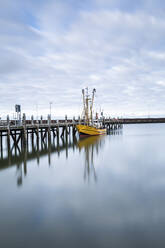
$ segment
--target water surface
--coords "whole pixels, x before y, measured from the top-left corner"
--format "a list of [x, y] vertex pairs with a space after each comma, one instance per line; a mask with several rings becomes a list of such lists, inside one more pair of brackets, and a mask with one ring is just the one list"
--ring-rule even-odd
[[165, 124], [141, 124], [139, 125], [126, 125], [123, 130], [103, 137], [94, 137], [83, 139], [69, 137], [67, 140], [55, 140], [45, 144], [33, 144], [29, 141], [28, 147], [22, 148], [20, 146], [9, 151], [5, 145], [0, 157], [0, 247], [11, 247], [15, 248], [24, 247], [106, 247], [116, 248], [131, 247], [165, 247], [165, 239], [164, 235], [165, 221], [165, 154], [164, 150], [165, 144]]

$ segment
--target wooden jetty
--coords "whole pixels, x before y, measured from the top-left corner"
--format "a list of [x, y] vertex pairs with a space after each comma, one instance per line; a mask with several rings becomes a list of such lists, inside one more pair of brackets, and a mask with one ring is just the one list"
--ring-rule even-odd
[[[26, 120], [25, 113], [23, 116], [21, 123], [17, 121], [13, 120], [9, 120], [9, 116], [7, 116], [7, 120], [0, 120], [0, 145], [2, 149], [3, 137], [6, 136], [8, 145], [10, 148], [11, 139], [16, 147], [20, 141], [24, 145], [28, 142], [29, 135], [31, 135], [31, 139], [41, 140], [43, 142], [48, 139], [51, 139], [51, 136], [58, 138], [56, 139], [63, 138], [67, 139], [71, 132], [74, 137], [77, 131], [76, 126], [78, 124], [82, 124], [85, 122], [79, 118], [77, 119], [73, 118], [68, 120], [66, 115], [64, 120], [52, 120], [49, 114], [47, 120], [43, 120], [42, 115], [40, 120], [34, 120], [33, 115], [30, 120]], [[113, 130], [117, 130], [122, 128], [124, 124], [131, 124], [154, 123], [165, 123], [165, 118], [125, 118], [121, 119], [109, 118], [103, 118], [99, 120], [99, 121], [103, 127], [107, 128], [107, 133], [109, 133]]]
[[[30, 120], [26, 120], [26, 116], [24, 113], [23, 116], [21, 123], [17, 121], [8, 119], [10, 118], [7, 115], [7, 120], [3, 121], [1, 119], [0, 124], [0, 145], [2, 150], [3, 141], [3, 137], [6, 136], [7, 138], [7, 142], [9, 149], [10, 147], [11, 140], [16, 147], [20, 141], [22, 145], [23, 144], [24, 144], [28, 143], [29, 135], [31, 135], [31, 140], [36, 139], [36, 142], [38, 142], [40, 138], [41, 142], [45, 142], [48, 138], [49, 141], [53, 135], [53, 139], [54, 138], [56, 137], [59, 141], [59, 137], [67, 139], [70, 134], [74, 135], [75, 137], [77, 131], [76, 126], [78, 124], [82, 124], [85, 122], [79, 118], [76, 120], [75, 118], [71, 119], [67, 119], [66, 115], [64, 120], [51, 120], [51, 118], [49, 114], [47, 120], [43, 120], [42, 115], [40, 119], [41, 120], [34, 120], [33, 115]], [[121, 120], [117, 119], [106, 119], [104, 118], [100, 120], [99, 121], [102, 126], [107, 128], [107, 133], [108, 133], [112, 130], [116, 130], [122, 128], [123, 126]]]

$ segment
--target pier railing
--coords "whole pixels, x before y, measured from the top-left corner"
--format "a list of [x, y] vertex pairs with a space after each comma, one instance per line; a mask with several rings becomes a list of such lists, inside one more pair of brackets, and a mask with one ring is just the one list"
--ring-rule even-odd
[[[84, 121], [80, 119], [74, 119], [76, 118], [70, 119], [66, 119], [55, 120], [51, 120], [50, 117], [46, 120], [41, 119], [39, 120], [34, 120], [32, 116], [32, 118], [28, 120], [25, 119], [20, 121], [16, 120], [9, 120], [9, 118], [6, 119], [8, 120], [0, 120], [0, 128], [11, 127], [20, 127], [24, 125], [26, 126], [30, 126], [37, 125], [41, 126], [52, 125], [50, 126], [57, 125], [63, 126], [67, 125], [71, 125], [84, 124]], [[165, 118], [103, 118], [98, 120], [98, 122], [99, 122], [106, 126], [106, 125], [111, 124], [133, 124], [152, 123], [165, 123]]]
[[[8, 120], [0, 120], [0, 127], [8, 127], [8, 126], [12, 127], [16, 127], [26, 125], [26, 126], [37, 125], [71, 125], [84, 124], [85, 122], [84, 120], [80, 119], [67, 119], [53, 120], [49, 119], [45, 120], [20, 120], [22, 121], [16, 120], [12, 120], [6, 119]], [[108, 119], [103, 118], [98, 120], [98, 123], [102, 123], [103, 125], [109, 123], [122, 123], [122, 120], [120, 119], [112, 119], [108, 118]]]

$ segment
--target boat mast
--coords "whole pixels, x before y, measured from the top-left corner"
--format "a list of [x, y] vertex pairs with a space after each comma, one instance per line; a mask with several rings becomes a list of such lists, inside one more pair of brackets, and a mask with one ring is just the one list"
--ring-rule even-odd
[[92, 92], [92, 99], [90, 107], [90, 117], [92, 123], [93, 118], [92, 111], [93, 109], [94, 97], [96, 91], [95, 87]]
[[[93, 114], [92, 112], [93, 108], [94, 98], [96, 90], [97, 89], [93, 89], [92, 94], [92, 98], [93, 99], [89, 98], [88, 90], [88, 86], [87, 88], [84, 89], [86, 90], [82, 89], [83, 101], [83, 115], [85, 115], [85, 122], [88, 126], [91, 121], [92, 124], [93, 118]], [[90, 116], [89, 113], [89, 109], [90, 111]], [[89, 106], [89, 102], [90, 100], [90, 104]]]
[[83, 119], [84, 119], [86, 114], [86, 110], [84, 109], [86, 109], [85, 104], [85, 93], [84, 89], [82, 89], [83, 101], [83, 112], [82, 116], [83, 114]]
[[86, 89], [86, 117], [87, 125], [89, 125], [89, 99], [88, 90], [88, 86]]

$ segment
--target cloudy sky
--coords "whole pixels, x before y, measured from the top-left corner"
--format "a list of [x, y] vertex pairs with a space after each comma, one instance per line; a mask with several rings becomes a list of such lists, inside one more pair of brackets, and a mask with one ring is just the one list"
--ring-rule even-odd
[[88, 86], [90, 90], [96, 88], [97, 92], [96, 99], [96, 109], [104, 108], [104, 113], [109, 116], [148, 115], [165, 115], [165, 0], [140, 0], [136, 1], [128, 0], [35, 0], [0, 0], [0, 108], [0, 117], [4, 116], [8, 113], [13, 114], [15, 104], [21, 104], [23, 113], [38, 115], [49, 113], [49, 106], [52, 101], [52, 116], [77, 115], [81, 112], [81, 89]]

